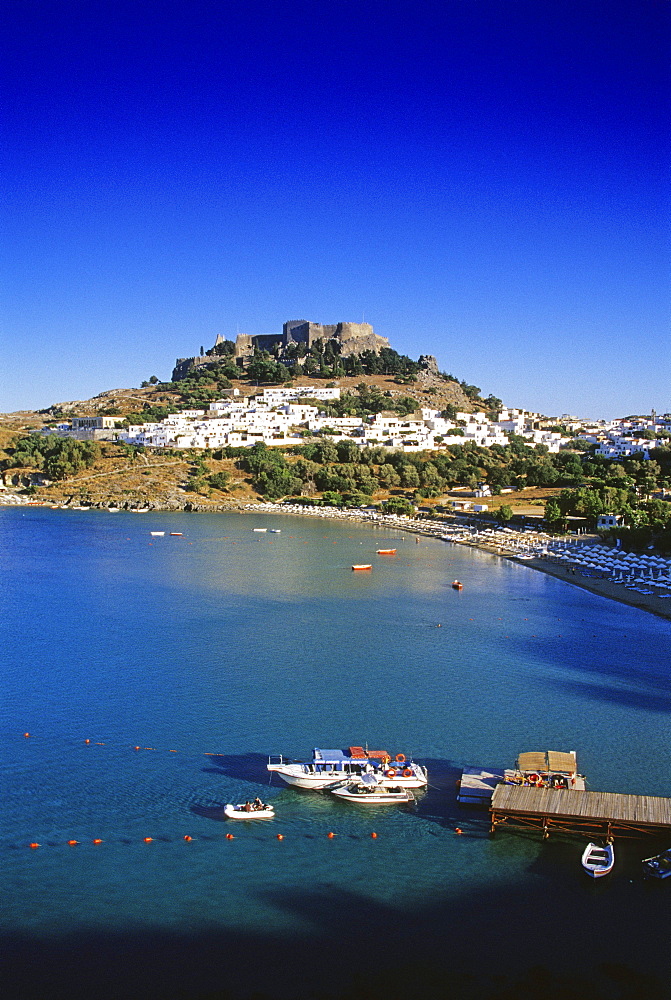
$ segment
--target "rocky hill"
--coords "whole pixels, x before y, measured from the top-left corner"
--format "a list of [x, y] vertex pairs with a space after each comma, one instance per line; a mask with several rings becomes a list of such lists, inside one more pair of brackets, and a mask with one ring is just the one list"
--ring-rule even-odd
[[[187, 489], [194, 472], [195, 453], [187, 452], [170, 454], [138, 452], [123, 445], [103, 443], [93, 465], [48, 486], [47, 495], [54, 503], [84, 501], [108, 505], [131, 506], [148, 504], [181, 507], [192, 504], [203, 506], [244, 503], [257, 498], [248, 476], [240, 472], [233, 460], [207, 457], [208, 474], [224, 473], [229, 481], [225, 490], [209, 490], [209, 496], [195, 495]], [[42, 411], [21, 411], [0, 415], [0, 459], [4, 468], [2, 479], [7, 488], [41, 487], [45, 477], [36, 469], [12, 466], [14, 442], [30, 432], [72, 417], [116, 416], [120, 419], [143, 410], [183, 405], [192, 389], [183, 381], [132, 388], [107, 390], [90, 399], [61, 401]], [[361, 384], [389, 395], [390, 405], [397, 399], [412, 398], [419, 408], [428, 406], [441, 410], [451, 405], [461, 410], [473, 410], [473, 403], [458, 382], [449, 380], [439, 373], [435, 359], [428, 357], [413, 382], [400, 385], [395, 377], [383, 375], [359, 375], [334, 379], [328, 384], [340, 387], [341, 391], [356, 394]], [[256, 394], [261, 387], [240, 378], [234, 383], [244, 398]], [[208, 381], [202, 373], [195, 392], [216, 395], [217, 383]], [[309, 384], [316, 380], [303, 376], [294, 384]]]

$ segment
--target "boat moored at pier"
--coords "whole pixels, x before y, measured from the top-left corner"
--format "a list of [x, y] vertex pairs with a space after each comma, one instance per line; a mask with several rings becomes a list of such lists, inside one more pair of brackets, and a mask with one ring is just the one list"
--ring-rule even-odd
[[671, 849], [667, 849], [658, 855], [643, 860], [642, 864], [645, 874], [661, 879], [665, 879], [671, 876]]
[[594, 878], [602, 877], [610, 873], [614, 866], [614, 850], [612, 841], [608, 840], [604, 847], [595, 843], [589, 843], [585, 849], [582, 856], [582, 867], [587, 874]]
[[423, 788], [428, 784], [428, 773], [426, 768], [400, 753], [393, 759], [387, 751], [368, 750], [361, 747], [349, 747], [347, 752], [337, 749], [324, 749], [314, 748], [311, 761], [296, 761], [285, 759], [281, 754], [269, 757], [267, 768], [271, 773], [276, 773], [288, 784], [296, 787], [320, 790], [345, 782], [359, 784], [365, 775], [370, 775], [384, 787]]
[[365, 774], [359, 783], [351, 783], [343, 786], [339, 786], [331, 789], [331, 794], [343, 800], [357, 805], [376, 806], [401, 805], [414, 802], [414, 796], [412, 790], [396, 785], [388, 788], [372, 774]]

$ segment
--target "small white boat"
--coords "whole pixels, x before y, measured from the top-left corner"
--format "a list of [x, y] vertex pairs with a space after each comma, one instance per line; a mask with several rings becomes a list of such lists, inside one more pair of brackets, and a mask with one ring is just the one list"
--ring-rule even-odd
[[593, 843], [588, 844], [582, 856], [582, 865], [584, 870], [592, 877], [597, 878], [606, 875], [612, 871], [614, 864], [614, 850], [612, 842], [608, 841], [605, 846], [603, 846]]
[[170, 532], [170, 535], [176, 537], [180, 537], [184, 534], [181, 532]]
[[281, 533], [281, 529], [270, 529], [270, 533]]
[[236, 804], [226, 804], [224, 808], [224, 812], [227, 817], [231, 819], [248, 820], [273, 819], [275, 815], [274, 808], [268, 804], [255, 805], [254, 803], [247, 802]]
[[362, 778], [360, 783], [354, 783], [339, 787], [330, 789], [332, 794], [345, 801], [368, 806], [380, 806], [406, 804], [415, 800], [412, 792], [408, 789], [400, 786], [392, 787], [385, 787], [371, 774], [365, 774]]
[[266, 528], [255, 528], [254, 527], [253, 532], [260, 533], [265, 533], [269, 530]]
[[150, 534], [153, 537], [162, 537], [165, 535], [165, 531], [151, 531]]

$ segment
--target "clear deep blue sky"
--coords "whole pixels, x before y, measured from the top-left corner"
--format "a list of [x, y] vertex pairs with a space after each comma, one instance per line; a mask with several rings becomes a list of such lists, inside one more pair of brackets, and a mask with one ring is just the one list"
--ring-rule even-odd
[[174, 0], [14, 0], [3, 7], [4, 183], [2, 318], [3, 364], [0, 409], [32, 408], [169, 375], [175, 359], [211, 345], [217, 334], [278, 332], [284, 319], [368, 321], [403, 354], [435, 353], [441, 368], [515, 405], [545, 412], [603, 416], [671, 409], [671, 346], [669, 334], [669, 3], [653, 1], [523, 0], [287, 0], [283, 2]]

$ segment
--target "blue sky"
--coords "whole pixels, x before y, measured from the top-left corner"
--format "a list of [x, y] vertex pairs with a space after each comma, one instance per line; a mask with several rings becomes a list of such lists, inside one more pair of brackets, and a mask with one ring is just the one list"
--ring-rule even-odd
[[39, 407], [170, 374], [174, 359], [211, 345], [217, 334], [276, 332], [287, 319], [368, 321], [403, 354], [435, 353], [441, 368], [515, 405], [546, 412], [606, 416], [671, 409], [671, 339], [669, 335], [669, 4], [655, 0], [624, 2], [493, 0], [328, 0], [235, 3], [198, 0], [23, 0], [3, 7], [1, 28], [6, 47], [0, 70], [4, 95], [2, 341], [1, 411]]

